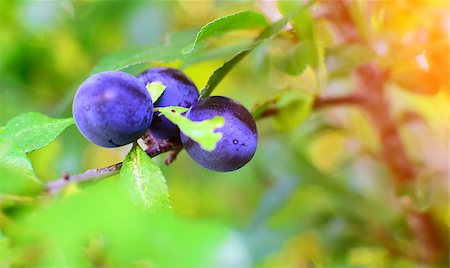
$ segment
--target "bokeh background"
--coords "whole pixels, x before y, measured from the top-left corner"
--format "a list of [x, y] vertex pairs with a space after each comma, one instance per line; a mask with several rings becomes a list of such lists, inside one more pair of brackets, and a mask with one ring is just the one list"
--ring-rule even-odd
[[[447, 1], [393, 1], [319, 1], [311, 7], [311, 15], [318, 63], [300, 67], [295, 63], [310, 54], [298, 53], [299, 43], [292, 26], [272, 40], [259, 46], [228, 75], [213, 93], [237, 99], [250, 110], [279, 95], [280, 114], [258, 120], [260, 143], [254, 159], [243, 168], [231, 173], [216, 173], [201, 168], [183, 152], [172, 165], [164, 166], [164, 154], [155, 158], [167, 179], [175, 217], [164, 215], [157, 217], [135, 212], [127, 202], [114, 195], [116, 178], [83, 187], [73, 186], [59, 200], [0, 199], [0, 267], [58, 266], [129, 267], [448, 267], [449, 208], [448, 204], [450, 103], [449, 70], [450, 13]], [[70, 117], [72, 99], [77, 88], [101, 59], [124, 50], [161, 44], [173, 32], [197, 30], [205, 24], [222, 16], [245, 10], [261, 12], [270, 22], [280, 17], [276, 2], [266, 1], [0, 1], [0, 126], [23, 112], [36, 111], [57, 118]], [[414, 177], [403, 187], [385, 159], [397, 153], [384, 149], [387, 144], [369, 113], [351, 103], [305, 106], [305, 101], [350, 95], [362, 86], [357, 80], [358, 67], [374, 64], [387, 76], [383, 83], [384, 96]], [[65, 171], [74, 174], [122, 161], [130, 148], [104, 149], [87, 142], [74, 126], [69, 128], [52, 144], [30, 155], [36, 175], [43, 181], [55, 180]], [[135, 75], [151, 66], [162, 65], [182, 68], [201, 89], [212, 73], [232, 55], [219, 56], [186, 63], [180, 61], [137, 65], [124, 70]], [[247, 42], [261, 31], [249, 30], [235, 32], [210, 40], [206, 49]], [[380, 79], [373, 73], [362, 84], [369, 92]], [[110, 235], [92, 233], [93, 224]], [[38, 227], [28, 218], [34, 214], [44, 214], [35, 222]]]

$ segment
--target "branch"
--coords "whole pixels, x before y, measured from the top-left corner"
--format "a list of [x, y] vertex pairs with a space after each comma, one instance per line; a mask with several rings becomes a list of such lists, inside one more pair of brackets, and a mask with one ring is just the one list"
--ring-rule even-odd
[[[363, 109], [370, 118], [378, 132], [381, 143], [381, 155], [385, 165], [392, 176], [394, 188], [399, 196], [417, 179], [417, 171], [411, 161], [408, 157], [394, 119], [391, 112], [391, 105], [385, 93], [385, 83], [387, 79], [387, 73], [383, 70], [374, 62], [371, 62], [358, 67], [353, 74], [353, 78], [356, 83], [357, 93], [365, 100], [362, 106]], [[421, 261], [430, 265], [434, 264], [444, 251], [443, 245], [444, 243], [440, 235], [436, 224], [431, 216], [430, 211], [421, 212], [410, 203], [410, 206], [403, 206], [403, 210], [410, 229], [414, 235], [416, 240], [416, 248], [418, 251], [414, 253], [419, 256]], [[341, 43], [346, 44], [356, 42], [363, 43], [367, 42], [359, 35], [358, 29], [353, 20], [346, 2], [340, 0], [338, 1], [324, 1], [322, 4], [322, 12], [331, 24], [340, 40]], [[406, 196], [401, 198], [409, 200], [411, 198]]]
[[253, 113], [253, 117], [255, 120], [259, 120], [262, 119], [276, 115], [279, 111], [280, 110], [276, 107], [267, 107], [265, 110], [258, 114]]
[[92, 181], [98, 181], [104, 178], [115, 175], [115, 174], [119, 173], [120, 169], [123, 163], [121, 162], [103, 168], [95, 169], [88, 170], [80, 174], [69, 176], [69, 174], [65, 173], [62, 178], [52, 181], [48, 182], [45, 187], [45, 191], [51, 195], [53, 195], [57, 193], [66, 186], [70, 183], [82, 183]]
[[[48, 194], [53, 195], [57, 194], [62, 189], [71, 183], [78, 183], [95, 182], [119, 173], [123, 163], [121, 162], [102, 168], [88, 170], [79, 174], [70, 176], [67, 172], [60, 178], [56, 180], [48, 182], [45, 186], [45, 190]], [[142, 138], [144, 142], [149, 148], [145, 150], [150, 157], [154, 157], [158, 155], [169, 151], [178, 152], [182, 149], [182, 145], [180, 139], [168, 140], [155, 139], [148, 130], [147, 133]], [[175, 159], [176, 155], [175, 153], [170, 155], [166, 160], [166, 164], [170, 164]]]
[[316, 98], [313, 104], [313, 108], [316, 109], [328, 108], [330, 107], [346, 105], [357, 105], [362, 104], [364, 100], [359, 95], [353, 94], [348, 95], [335, 97], [320, 97]]
[[[378, 133], [381, 143], [381, 157], [393, 180], [393, 186], [401, 202], [412, 199], [407, 196], [401, 196], [405, 189], [412, 186], [417, 177], [417, 170], [407, 155], [395, 121], [392, 115], [390, 102], [385, 93], [385, 83], [387, 79], [387, 73], [374, 62], [359, 66], [353, 73], [353, 78], [356, 83], [356, 94], [362, 98], [361, 107], [370, 118]], [[444, 242], [429, 210], [422, 212], [415, 208], [411, 200], [407, 206], [402, 205], [407, 223], [416, 240], [416, 251], [412, 253], [414, 260], [433, 265], [444, 251]], [[346, 2], [342, 0], [321, 2], [320, 16], [329, 22], [335, 33], [335, 39], [342, 44], [359, 43], [363, 44], [367, 42], [359, 33], [358, 28], [354, 22]], [[331, 101], [315, 101], [315, 107], [329, 106], [341, 103], [343, 99]], [[394, 250], [393, 255], [399, 254]]]
[[[313, 105], [313, 109], [317, 110], [318, 109], [329, 108], [337, 106], [354, 105], [358, 105], [363, 104], [364, 100], [362, 97], [356, 94], [352, 94], [348, 95], [335, 97], [317, 97], [314, 101]], [[281, 110], [272, 103], [270, 104], [264, 103], [265, 109], [261, 112], [257, 113], [253, 112], [254, 120], [258, 120], [270, 117], [275, 115]], [[257, 108], [254, 109], [257, 110]]]

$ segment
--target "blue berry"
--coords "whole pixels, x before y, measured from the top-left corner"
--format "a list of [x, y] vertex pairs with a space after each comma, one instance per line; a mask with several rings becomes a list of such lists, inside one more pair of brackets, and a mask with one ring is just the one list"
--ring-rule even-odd
[[[176, 69], [164, 67], [154, 67], [149, 69], [137, 76], [138, 79], [145, 85], [152, 82], [160, 82], [167, 87], [161, 96], [154, 104], [155, 107], [178, 106], [185, 107], [187, 108], [197, 101], [199, 95], [196, 85], [183, 73]], [[178, 127], [163, 116], [159, 116], [159, 113], [155, 113], [150, 129], [152, 133], [156, 138], [163, 139], [179, 139], [180, 132]]]
[[215, 96], [206, 98], [200, 100], [188, 110], [185, 116], [193, 121], [201, 121], [213, 118], [215, 116], [220, 116], [224, 118], [225, 122], [224, 126], [216, 131], [222, 133], [222, 138], [217, 144], [215, 149], [210, 152], [203, 150], [200, 145], [181, 132], [181, 140], [183, 145], [190, 157], [202, 166], [208, 169], [222, 172], [235, 170], [240, 168], [250, 161], [256, 151], [258, 138], [256, 125], [254, 120], [248, 110], [238, 102], [229, 98], [220, 96]]
[[153, 104], [150, 95], [143, 84], [133, 76], [124, 72], [114, 71], [108, 71], [93, 75], [81, 84], [75, 96], [73, 103], [73, 113], [76, 124], [81, 133], [90, 141], [100, 146], [107, 147], [116, 147], [128, 144], [135, 141], [143, 135], [149, 127], [151, 123], [153, 115]]

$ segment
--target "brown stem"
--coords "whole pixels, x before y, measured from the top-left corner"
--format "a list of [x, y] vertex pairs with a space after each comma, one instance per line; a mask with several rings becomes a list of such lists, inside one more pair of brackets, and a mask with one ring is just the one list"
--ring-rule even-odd
[[[354, 76], [359, 94], [365, 98], [362, 107], [371, 119], [378, 132], [381, 144], [381, 158], [384, 163], [392, 175], [395, 188], [400, 197], [405, 190], [412, 186], [412, 182], [417, 178], [417, 172], [407, 155], [395, 122], [390, 109], [390, 104], [384, 93], [384, 85], [386, 78], [386, 73], [381, 70], [375, 63], [370, 63], [361, 66], [355, 70]], [[408, 225], [417, 241], [417, 257], [422, 261], [428, 263], [434, 263], [441, 252], [443, 244], [440, 237], [437, 227], [433, 221], [430, 212], [419, 212], [410, 202], [408, 207], [403, 206]]]
[[254, 117], [255, 120], [258, 120], [266, 118], [272, 116], [276, 115], [279, 111], [279, 109], [275, 107], [268, 107], [264, 109], [264, 111], [255, 116]]
[[365, 99], [363, 107], [366, 112], [372, 120], [379, 133], [380, 140], [382, 144], [381, 149], [381, 157], [391, 173], [393, 174], [394, 182], [397, 187], [401, 187], [406, 183], [410, 182], [416, 178], [416, 172], [407, 156], [394, 120], [391, 115], [390, 104], [384, 93], [384, 84], [386, 77], [385, 73], [374, 63], [370, 63], [359, 67], [355, 71], [355, 78], [357, 85], [357, 90], [360, 94]]
[[[363, 99], [359, 96], [355, 94], [342, 96], [334, 97], [319, 97], [315, 99], [313, 105], [313, 109], [318, 109], [329, 108], [337, 106], [352, 105], [357, 105], [362, 103]], [[274, 107], [272, 103], [271, 106], [266, 107], [261, 113], [254, 116], [254, 120], [258, 120], [270, 117], [275, 115], [281, 110], [277, 107]]]
[[313, 108], [316, 109], [326, 108], [331, 107], [345, 105], [357, 105], [362, 103], [363, 99], [359, 96], [355, 94], [351, 94], [351, 95], [340, 96], [336, 97], [320, 97], [316, 98], [313, 104]]

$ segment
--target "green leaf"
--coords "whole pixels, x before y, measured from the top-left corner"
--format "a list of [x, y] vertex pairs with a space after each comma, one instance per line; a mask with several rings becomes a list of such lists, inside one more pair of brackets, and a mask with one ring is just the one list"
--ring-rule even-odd
[[184, 51], [183, 52], [184, 54], [188, 54], [193, 52], [197, 45], [202, 41], [210, 37], [222, 35], [223, 34], [234, 30], [253, 29], [259, 28], [267, 26], [267, 22], [264, 16], [258, 13], [251, 11], [244, 11], [241, 12], [222, 17], [211, 22], [202, 27], [198, 33], [194, 42], [191, 47]]
[[27, 113], [18, 116], [10, 120], [7, 124], [4, 130], [0, 135], [0, 137], [11, 142], [16, 147], [26, 153], [28, 153], [46, 146], [50, 143], [66, 128], [74, 123], [73, 118], [59, 119], [54, 119], [38, 113]]
[[146, 87], [151, 96], [151, 100], [155, 103], [163, 93], [166, 88], [167, 87], [160, 82], [151, 82], [146, 85]]
[[197, 122], [190, 120], [181, 114], [187, 110], [187, 108], [179, 107], [168, 106], [161, 108], [157, 108], [154, 110], [159, 112], [163, 115], [169, 120], [178, 126], [183, 133], [199, 144], [205, 150], [210, 151], [214, 150], [218, 141], [222, 138], [222, 134], [215, 132], [215, 130], [224, 126], [225, 120], [223, 117], [217, 116], [211, 119]]
[[238, 63], [250, 52], [259, 45], [264, 42], [270, 39], [281, 31], [288, 22], [301, 10], [309, 6], [310, 5], [301, 7], [299, 10], [294, 10], [293, 12], [270, 25], [257, 37], [251, 45], [242, 51], [237, 54], [232, 58], [226, 62], [220, 67], [214, 71], [214, 72], [210, 77], [207, 83], [200, 93], [201, 98], [209, 96], [215, 88], [234, 66]]
[[136, 201], [144, 206], [144, 208], [152, 210], [166, 209], [170, 209], [170, 200], [166, 181], [160, 169], [146, 153], [135, 143], [134, 143], [132, 148], [124, 160], [120, 173], [121, 176], [130, 187], [133, 197]]

